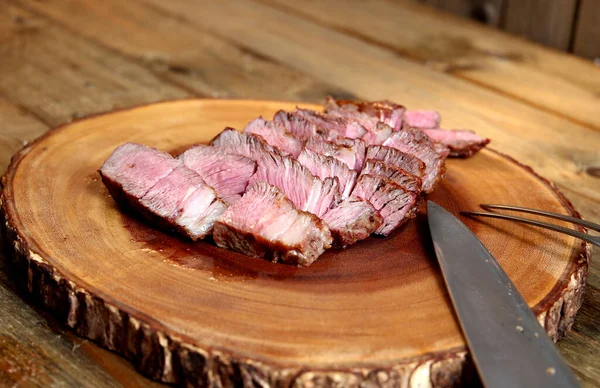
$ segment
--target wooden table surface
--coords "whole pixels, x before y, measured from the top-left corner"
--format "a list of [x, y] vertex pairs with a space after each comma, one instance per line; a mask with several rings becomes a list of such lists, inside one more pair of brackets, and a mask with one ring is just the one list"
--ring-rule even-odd
[[[493, 140], [493, 147], [533, 167], [539, 174], [555, 182], [585, 218], [600, 223], [600, 69], [589, 62], [413, 3], [408, 0], [315, 0], [299, 2], [292, 0], [229, 0], [225, 1], [159, 0], [50, 0], [7, 0], [0, 3], [0, 168], [4, 171], [14, 151], [52, 127], [86, 115], [154, 101], [189, 97], [266, 99], [321, 102], [327, 94], [343, 98], [390, 99], [412, 108], [433, 108], [441, 112], [444, 126], [471, 128]], [[0, 263], [0, 386], [147, 386], [155, 384], [135, 372], [128, 362], [84, 339], [72, 335], [14, 289], [9, 270]], [[600, 266], [592, 262], [583, 304], [572, 331], [558, 345], [584, 386], [600, 386]]]

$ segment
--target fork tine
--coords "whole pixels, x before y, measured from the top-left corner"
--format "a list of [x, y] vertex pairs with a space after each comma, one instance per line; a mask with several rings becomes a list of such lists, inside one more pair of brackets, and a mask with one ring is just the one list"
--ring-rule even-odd
[[555, 213], [534, 209], [515, 206], [502, 205], [488, 204], [481, 204], [480, 207], [486, 210], [495, 209], [513, 211], [517, 211], [544, 216], [569, 222], [574, 224], [583, 226], [589, 229], [600, 232], [600, 225], [595, 223], [578, 218]]
[[600, 247], [600, 238], [588, 235], [588, 234], [571, 229], [552, 224], [546, 223], [525, 218], [501, 214], [480, 212], [461, 212], [460, 214], [468, 216], [478, 216], [502, 219], [510, 220], [524, 223], [536, 226], [563, 233], [583, 240]]

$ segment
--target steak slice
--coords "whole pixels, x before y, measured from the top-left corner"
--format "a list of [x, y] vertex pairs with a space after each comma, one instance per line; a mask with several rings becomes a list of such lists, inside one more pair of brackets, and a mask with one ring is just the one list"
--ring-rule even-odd
[[102, 165], [99, 171], [103, 181], [117, 202], [125, 202], [129, 200], [127, 197], [131, 197], [132, 200], [137, 200], [142, 197], [160, 180], [168, 175], [180, 163], [169, 154], [144, 145], [133, 143], [125, 143], [115, 149]]
[[349, 196], [357, 177], [357, 172], [351, 169], [343, 162], [333, 157], [320, 154], [309, 149], [305, 149], [299, 154], [298, 161], [303, 165], [314, 175], [322, 179], [337, 177], [339, 184], [339, 188], [342, 198], [345, 198]]
[[412, 218], [418, 209], [420, 202], [420, 197], [415, 193], [405, 189], [393, 182], [383, 177], [369, 174], [364, 174], [359, 177], [352, 193], [352, 195], [370, 202], [383, 218], [383, 222], [374, 233], [386, 236], [399, 227], [410, 218]]
[[490, 142], [490, 139], [479, 136], [474, 131], [466, 130], [445, 130], [437, 128], [438, 129], [423, 129], [423, 132], [433, 141], [442, 144], [448, 148], [450, 156], [459, 157], [469, 157], [483, 148]]
[[343, 162], [351, 169], [360, 172], [364, 164], [366, 149], [366, 144], [360, 139], [337, 138], [331, 139], [334, 141], [328, 141], [318, 137], [311, 137], [305, 145], [305, 148], [320, 154], [333, 157]]
[[274, 154], [283, 155], [283, 153], [268, 144], [262, 137], [249, 133], [243, 133], [231, 128], [226, 128], [221, 133], [211, 140], [210, 145], [221, 148], [226, 153], [241, 155], [249, 158], [259, 163]]
[[214, 188], [220, 198], [229, 204], [234, 202], [241, 197], [247, 186], [250, 178], [255, 172], [256, 168], [256, 162], [249, 158], [240, 155], [224, 153], [222, 148], [203, 145], [199, 145], [189, 149], [179, 156], [184, 165], [201, 176], [204, 181], [209, 185]]
[[318, 218], [312, 214], [298, 210], [284, 195], [279, 189], [264, 182], [256, 182], [247, 191], [242, 198], [227, 209], [216, 221], [213, 234], [215, 243], [222, 248], [226, 248], [255, 257], [264, 257], [273, 261], [302, 266], [309, 266], [327, 249], [331, 246], [332, 236], [327, 226]]
[[268, 144], [295, 158], [297, 158], [303, 148], [303, 142], [286, 131], [286, 128], [280, 123], [276, 121], [267, 121], [260, 117], [250, 122], [244, 129], [243, 132], [252, 133], [261, 136]]
[[402, 106], [386, 100], [370, 102], [364, 101], [335, 100], [331, 97], [327, 97], [325, 104], [325, 109], [327, 113], [341, 110], [359, 112], [363, 114], [374, 118], [378, 121], [385, 123], [395, 131], [401, 130], [402, 125], [402, 118], [406, 108]]
[[399, 185], [406, 190], [412, 191], [418, 194], [422, 191], [422, 182], [421, 178], [415, 175], [411, 174], [404, 170], [389, 164], [384, 163], [383, 161], [368, 159], [366, 162], [361, 174], [368, 174], [380, 176], [390, 180]]
[[334, 240], [334, 245], [344, 247], [366, 238], [380, 227], [383, 222], [383, 218], [375, 208], [368, 202], [355, 197], [351, 197], [345, 199], [333, 208], [328, 211], [322, 218], [328, 225]]
[[288, 112], [281, 110], [276, 112], [272, 120], [281, 124], [282, 124], [286, 131], [290, 133], [297, 138], [303, 141], [306, 141], [312, 137], [318, 136], [321, 137], [327, 137], [328, 131], [322, 128], [312, 121], [308, 120], [294, 112]]
[[365, 128], [356, 121], [341, 117], [337, 117], [331, 116], [314, 111], [305, 109], [296, 108], [295, 114], [313, 123], [319, 127], [324, 129], [327, 133], [326, 138], [330, 139], [334, 137], [346, 137], [354, 139], [363, 137], [367, 132]]
[[422, 160], [425, 164], [425, 174], [423, 177], [423, 191], [426, 193], [431, 193], [435, 185], [439, 180], [445, 170], [445, 157], [435, 149], [433, 144], [422, 131], [412, 128], [405, 128], [398, 132], [394, 132], [386, 141], [384, 145], [397, 149], [403, 152], [411, 154]]
[[418, 177], [422, 178], [425, 172], [425, 163], [415, 156], [411, 154], [400, 151], [394, 148], [383, 146], [370, 146], [367, 148], [366, 157], [368, 159], [381, 161], [387, 164], [405, 171]]
[[263, 181], [271, 185], [275, 186], [287, 196], [298, 209], [312, 213], [320, 217], [339, 201], [339, 183], [338, 178], [327, 178], [323, 180], [315, 176], [304, 166], [296, 160], [288, 156], [273, 154], [266, 158], [259, 163], [256, 173], [250, 180], [250, 185], [257, 181]]
[[403, 127], [422, 128], [439, 128], [441, 118], [438, 112], [431, 110], [407, 110], [403, 116]]
[[112, 196], [121, 206], [133, 208], [146, 218], [163, 229], [176, 230], [194, 240], [202, 238], [211, 232], [215, 219], [226, 209], [226, 205], [218, 198], [214, 189], [207, 185], [198, 174], [184, 166], [180, 161], [163, 152], [138, 144], [128, 143], [117, 148], [105, 162], [99, 171], [103, 181]]

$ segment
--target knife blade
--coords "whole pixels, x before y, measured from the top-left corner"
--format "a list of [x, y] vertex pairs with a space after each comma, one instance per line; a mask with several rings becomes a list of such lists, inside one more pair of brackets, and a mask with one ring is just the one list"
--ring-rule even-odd
[[487, 387], [579, 387], [578, 381], [510, 279], [484, 245], [463, 223], [442, 207], [428, 200], [427, 205], [428, 221], [435, 251], [459, 322], [482, 382]]

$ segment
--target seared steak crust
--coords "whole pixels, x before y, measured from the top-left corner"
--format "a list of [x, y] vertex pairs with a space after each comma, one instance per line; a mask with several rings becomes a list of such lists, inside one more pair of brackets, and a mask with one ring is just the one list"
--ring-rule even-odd
[[357, 241], [365, 239], [379, 228], [383, 222], [383, 218], [375, 208], [368, 202], [355, 197], [351, 197], [345, 199], [336, 206], [328, 211], [322, 218], [328, 225], [334, 240], [334, 245], [342, 247], [355, 243]]
[[264, 182], [256, 182], [247, 191], [241, 199], [227, 209], [216, 221], [213, 235], [215, 243], [220, 247], [229, 249], [255, 257], [264, 257], [275, 262], [279, 262], [301, 266], [307, 266], [311, 264], [327, 249], [331, 246], [332, 240], [331, 234], [327, 226], [317, 217], [312, 214], [298, 210], [284, 195], [279, 189]]
[[435, 129], [423, 129], [423, 132], [432, 140], [443, 145], [449, 149], [449, 155], [456, 157], [469, 157], [483, 148], [490, 142], [490, 139], [481, 137], [474, 132], [469, 130], [446, 130], [437, 128]]

